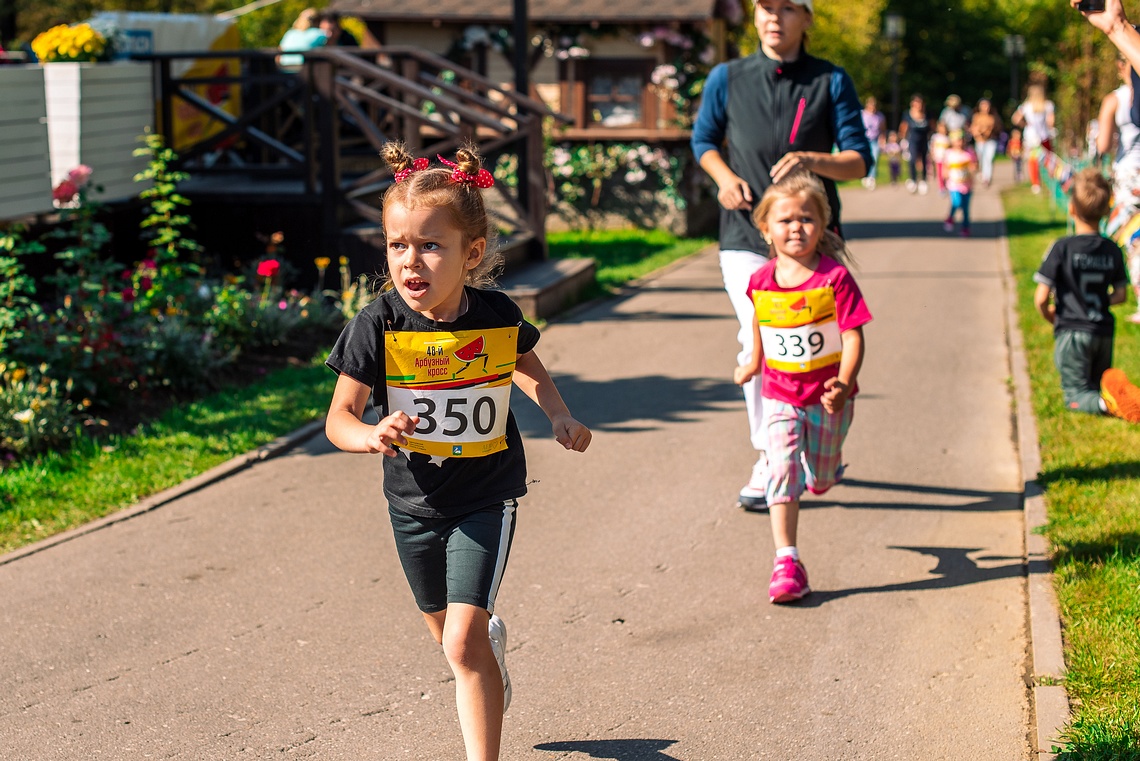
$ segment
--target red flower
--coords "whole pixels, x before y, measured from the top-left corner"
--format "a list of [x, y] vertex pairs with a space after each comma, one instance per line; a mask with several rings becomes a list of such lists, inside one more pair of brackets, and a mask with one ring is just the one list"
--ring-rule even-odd
[[78, 185], [68, 179], [64, 179], [52, 190], [52, 196], [55, 201], [62, 203], [69, 203], [75, 198], [79, 191]]
[[263, 261], [258, 265], [257, 272], [258, 276], [269, 278], [273, 278], [278, 272], [280, 268], [280, 263], [276, 260], [271, 259]]
[[150, 290], [153, 284], [152, 278], [144, 276], [140, 278], [139, 285], [141, 290], [146, 291]]
[[123, 289], [121, 293], [122, 299], [124, 302], [129, 303], [134, 301], [136, 296], [136, 291], [132, 288], [128, 287]]

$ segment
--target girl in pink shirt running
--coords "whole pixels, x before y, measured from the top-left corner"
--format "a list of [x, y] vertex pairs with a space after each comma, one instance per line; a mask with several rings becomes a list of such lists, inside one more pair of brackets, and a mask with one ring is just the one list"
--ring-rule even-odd
[[769, 589], [770, 603], [788, 603], [811, 592], [796, 544], [800, 498], [805, 490], [821, 495], [840, 480], [843, 470], [841, 449], [852, 419], [857, 376], [864, 356], [863, 326], [872, 319], [858, 287], [845, 265], [851, 258], [843, 241], [827, 229], [829, 208], [823, 186], [815, 176], [801, 171], [768, 188], [752, 216], [775, 256], [752, 275], [747, 292], [755, 307], [753, 323], [754, 349], [751, 361], [735, 369], [734, 381], [741, 385], [760, 373], [769, 435], [769, 479], [766, 493], [777, 554]]

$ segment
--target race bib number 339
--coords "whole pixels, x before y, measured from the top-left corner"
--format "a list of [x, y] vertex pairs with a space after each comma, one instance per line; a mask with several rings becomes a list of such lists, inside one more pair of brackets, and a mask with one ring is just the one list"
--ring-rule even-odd
[[803, 291], [789, 292], [755, 291], [753, 296], [765, 359], [768, 366], [775, 370], [791, 373], [807, 372], [839, 363], [842, 352], [842, 340], [837, 321], [834, 293], [831, 286]]
[[479, 457], [506, 449], [506, 432], [512, 376], [516, 362], [518, 330], [512, 327], [450, 333], [398, 331], [385, 333], [386, 382], [389, 412], [400, 410], [419, 419], [415, 432], [408, 439], [407, 450], [438, 457]]

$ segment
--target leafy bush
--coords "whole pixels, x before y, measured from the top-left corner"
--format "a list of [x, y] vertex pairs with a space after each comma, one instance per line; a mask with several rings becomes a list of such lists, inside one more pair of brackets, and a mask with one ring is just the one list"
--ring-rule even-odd
[[43, 375], [46, 367], [42, 366], [35, 371], [8, 367], [0, 363], [0, 456], [8, 460], [37, 453], [69, 443], [80, 424], [78, 405], [70, 400], [70, 389]]

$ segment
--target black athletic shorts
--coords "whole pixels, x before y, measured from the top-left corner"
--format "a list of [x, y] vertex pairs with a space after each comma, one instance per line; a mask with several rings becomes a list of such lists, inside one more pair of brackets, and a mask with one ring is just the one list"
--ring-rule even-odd
[[513, 538], [517, 500], [510, 500], [454, 518], [427, 518], [409, 515], [389, 506], [396, 546], [403, 569], [419, 608], [427, 614], [444, 611], [449, 603], [464, 603], [483, 608], [492, 613]]

